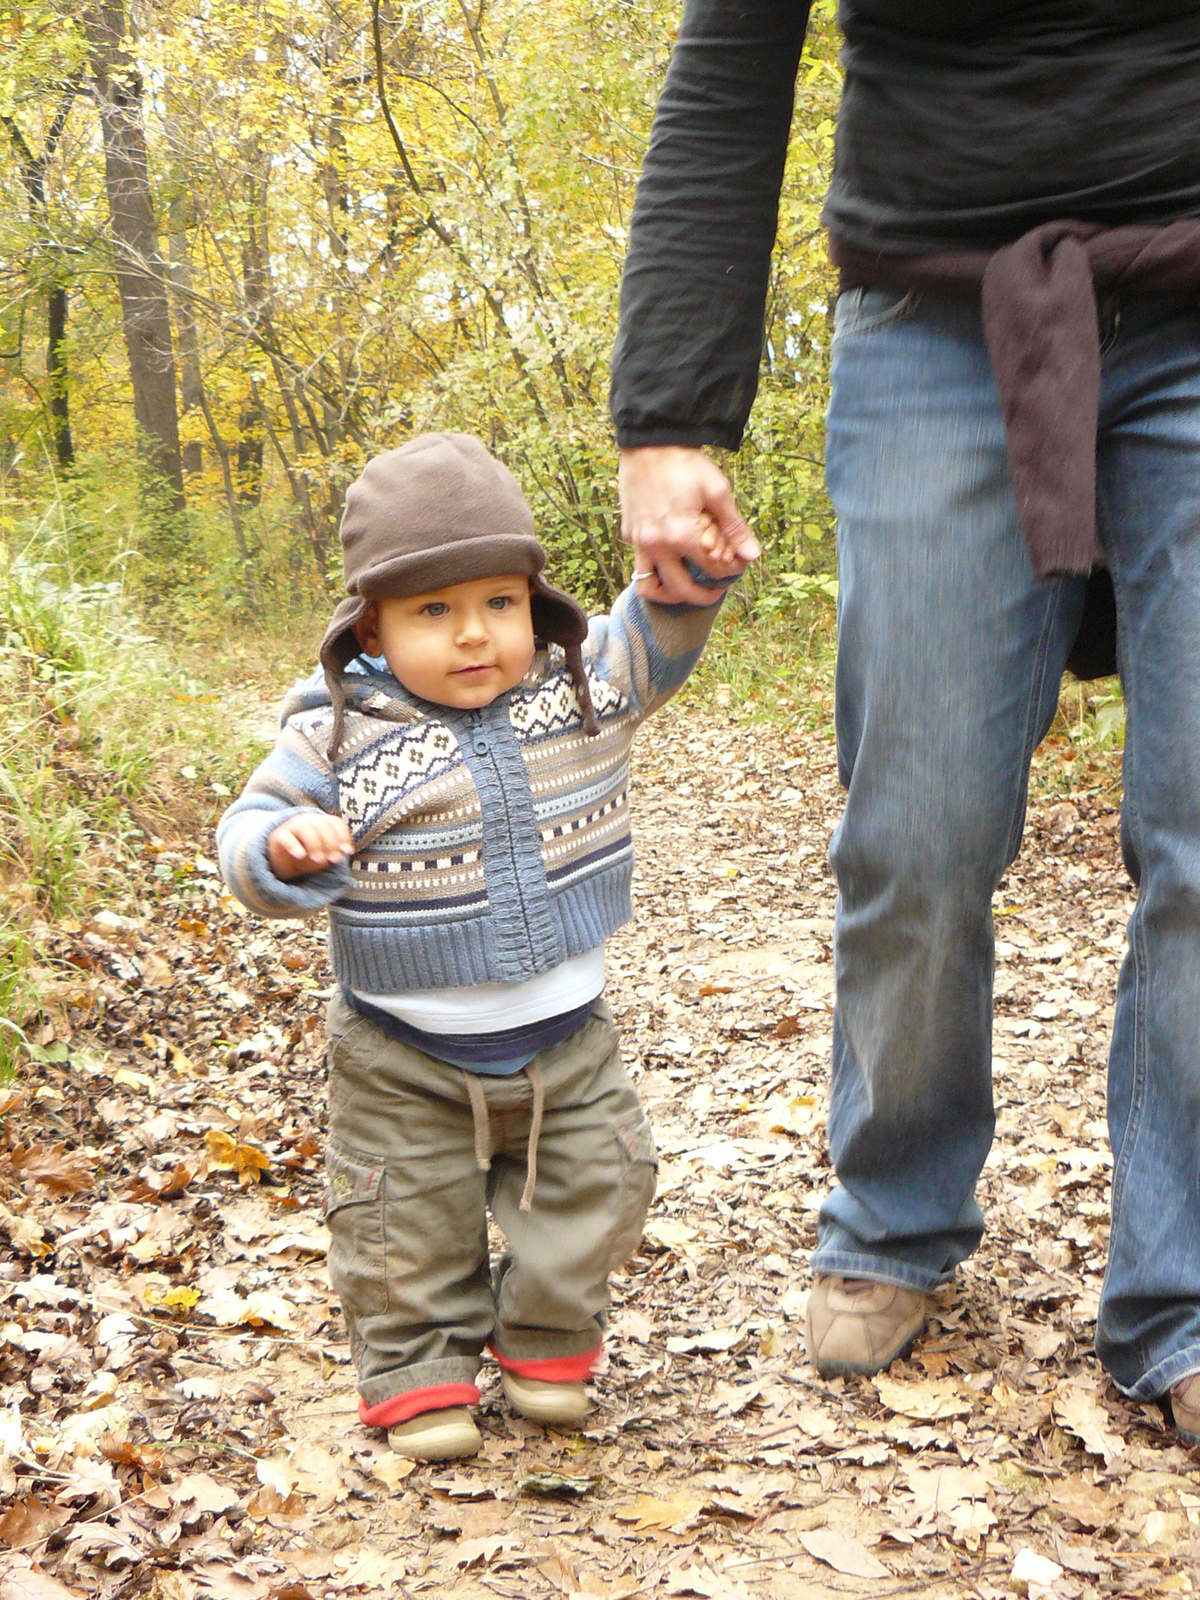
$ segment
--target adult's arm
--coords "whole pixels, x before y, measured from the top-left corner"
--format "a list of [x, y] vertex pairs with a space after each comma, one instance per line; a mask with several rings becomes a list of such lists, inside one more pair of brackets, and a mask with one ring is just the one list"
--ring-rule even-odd
[[[738, 512], [726, 478], [701, 452], [702, 445], [738, 446], [756, 392], [766, 296], [797, 71], [809, 10], [806, 0], [686, 0], [682, 25], [657, 109], [634, 210], [621, 293], [621, 320], [613, 362], [612, 413], [621, 450], [622, 533], [635, 545], [635, 570], [651, 574], [640, 586], [644, 599], [702, 604], [708, 598], [686, 572], [687, 558], [717, 576], [736, 573], [760, 550]], [[706, 514], [715, 520], [723, 537], [724, 557], [715, 559], [701, 545]]]
[[656, 112], [633, 213], [630, 244], [622, 281], [620, 326], [613, 359], [612, 412], [620, 447], [738, 445], [756, 391], [768, 277], [791, 120], [795, 80], [810, 8], [804, 0], [686, 0], [682, 23]]

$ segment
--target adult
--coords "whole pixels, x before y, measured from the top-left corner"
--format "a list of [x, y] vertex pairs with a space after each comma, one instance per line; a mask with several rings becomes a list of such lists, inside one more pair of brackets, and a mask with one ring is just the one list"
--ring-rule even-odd
[[[829, 1138], [839, 1183], [821, 1208], [808, 1329], [809, 1352], [823, 1374], [875, 1372], [909, 1348], [926, 1323], [929, 1296], [977, 1246], [984, 1224], [974, 1191], [994, 1130], [990, 1067], [993, 949], [990, 898], [1021, 840], [1031, 753], [1049, 726], [1096, 567], [1112, 577], [1127, 716], [1122, 843], [1138, 897], [1119, 983], [1107, 1094], [1115, 1169], [1110, 1255], [1098, 1319], [1097, 1352], [1122, 1392], [1141, 1402], [1172, 1397], [1179, 1433], [1200, 1444], [1200, 546], [1200, 311], [1200, 5], [1191, 0], [842, 0], [845, 83], [825, 218], [843, 285], [836, 308], [826, 474], [837, 517], [840, 582], [836, 725], [846, 807], [830, 850], [838, 885], [834, 1043]], [[687, 0], [635, 204], [613, 378], [625, 526], [648, 597], [700, 600], [685, 557], [721, 574], [758, 551], [704, 445], [737, 446], [755, 391], [768, 272], [807, 7], [801, 0]], [[713, 516], [732, 550], [727, 561], [704, 560], [698, 525]]]

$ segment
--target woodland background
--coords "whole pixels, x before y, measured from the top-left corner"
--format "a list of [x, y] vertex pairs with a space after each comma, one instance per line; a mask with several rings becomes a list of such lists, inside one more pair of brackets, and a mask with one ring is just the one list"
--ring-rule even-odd
[[[79, 576], [108, 577], [115, 556], [155, 600], [170, 593], [176, 624], [210, 605], [272, 617], [318, 603], [337, 574], [337, 526], [345, 488], [369, 455], [427, 427], [473, 430], [500, 452], [526, 484], [561, 579], [600, 603], [615, 596], [627, 564], [618, 536], [607, 390], [619, 280], [636, 180], [680, 8], [660, 0], [440, 0], [390, 7], [381, 0], [240, 0], [217, 7], [182, 0], [130, 5], [38, 1], [0, 9], [0, 170], [10, 202], [0, 223], [0, 455], [10, 528], [56, 484], [56, 527]], [[831, 0], [823, 0], [802, 73], [770, 301], [761, 396], [749, 438], [732, 465], [741, 499], [770, 549], [770, 578], [829, 569], [828, 514], [819, 483], [831, 277], [818, 224], [838, 88]]]
[[[78, 0], [0, 0], [0, 492], [0, 1008], [0, 1062], [25, 1049], [29, 920], [124, 900], [140, 839], [209, 825], [255, 755], [280, 684], [307, 665], [340, 580], [337, 528], [345, 489], [369, 455], [426, 428], [480, 433], [522, 479], [559, 580], [598, 609], [614, 597], [630, 567], [619, 533], [607, 388], [622, 263], [639, 166], [679, 17], [678, 0], [350, 0], [167, 0], [85, 4]], [[760, 394], [743, 448], [725, 463], [767, 555], [726, 610], [703, 682], [732, 684], [753, 715], [788, 714], [800, 673], [828, 668], [835, 590], [832, 517], [820, 481], [833, 282], [819, 225], [839, 83], [833, 0], [818, 0], [801, 74], [770, 294]]]
[[265, 746], [282, 689], [308, 663], [339, 582], [336, 531], [344, 490], [369, 454], [434, 426], [481, 433], [522, 479], [561, 581], [602, 607], [630, 569], [618, 532], [607, 369], [635, 182], [680, 9], [677, 0], [222, 0], [0, 0], [0, 874], [0, 1600], [310, 1600], [342, 1594], [824, 1600], [843, 1595], [1035, 1600], [1197, 1593], [1200, 1474], [1153, 1407], [1133, 1407], [1107, 1389], [1090, 1351], [1110, 1207], [1102, 1064], [1130, 900], [1117, 845], [1123, 709], [1116, 684], [1070, 685], [1032, 774], [1029, 839], [997, 895], [997, 1141], [983, 1181], [991, 1231], [909, 1366], [872, 1382], [820, 1383], [800, 1355], [805, 1253], [829, 1175], [823, 1122], [832, 985], [832, 883], [824, 854], [840, 806], [832, 737], [834, 541], [820, 474], [833, 284], [818, 223], [839, 84], [832, 0], [818, 0], [798, 87], [757, 401], [744, 446], [724, 464], [767, 552], [725, 606], [702, 666], [638, 751], [634, 774], [640, 916], [612, 944], [609, 993], [663, 1153], [659, 1199], [637, 1256], [614, 1282], [614, 1326], [592, 1427], [569, 1439], [514, 1420], [488, 1390], [483, 1454], [453, 1471], [413, 1468], [355, 1426], [346, 1335], [321, 1263], [321, 1009], [330, 990], [320, 928], [248, 918], [218, 882], [210, 828]]

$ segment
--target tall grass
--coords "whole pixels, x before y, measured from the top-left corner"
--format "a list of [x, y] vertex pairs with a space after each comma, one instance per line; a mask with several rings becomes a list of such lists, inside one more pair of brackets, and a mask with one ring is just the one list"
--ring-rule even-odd
[[149, 837], [180, 832], [202, 836], [250, 760], [249, 739], [239, 731], [225, 699], [196, 682], [173, 645], [149, 633], [129, 595], [121, 551], [114, 552], [103, 577], [78, 573], [57, 501], [40, 515], [0, 519], [0, 1018], [0, 1075], [22, 1046], [22, 1021], [37, 1004], [29, 985], [39, 921], [84, 916], [102, 904], [136, 912], [144, 879], [142, 853]]

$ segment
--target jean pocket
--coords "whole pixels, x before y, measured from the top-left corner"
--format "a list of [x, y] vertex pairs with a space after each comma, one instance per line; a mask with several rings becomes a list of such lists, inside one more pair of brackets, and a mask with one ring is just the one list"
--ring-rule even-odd
[[610, 1241], [609, 1272], [615, 1271], [627, 1261], [639, 1244], [646, 1215], [655, 1196], [658, 1159], [653, 1133], [643, 1111], [638, 1107], [618, 1119], [614, 1128], [620, 1163], [620, 1186], [618, 1206]]
[[916, 289], [903, 290], [887, 288], [859, 287], [845, 291], [839, 296], [835, 309], [834, 340], [854, 334], [866, 334], [880, 331], [905, 321], [915, 313], [922, 297]]
[[384, 1220], [386, 1177], [384, 1165], [353, 1160], [342, 1152], [329, 1148], [326, 1157], [325, 1219], [331, 1235], [327, 1264], [331, 1283], [347, 1309], [349, 1319], [384, 1313], [388, 1308]]

